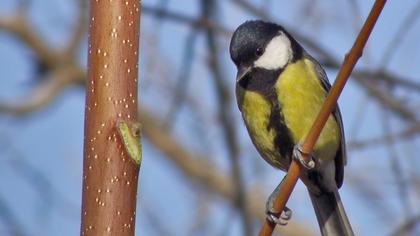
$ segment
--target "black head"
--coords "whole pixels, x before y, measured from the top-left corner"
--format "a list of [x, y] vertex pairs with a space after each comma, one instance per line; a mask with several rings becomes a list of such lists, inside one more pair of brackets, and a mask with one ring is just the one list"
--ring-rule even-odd
[[279, 34], [280, 31], [285, 31], [282, 27], [273, 23], [264, 22], [259, 20], [253, 21], [247, 21], [239, 26], [235, 31], [232, 37], [230, 44], [230, 52], [231, 58], [236, 65], [242, 64], [250, 64], [263, 54], [266, 46], [272, 38]]
[[235, 31], [230, 42], [230, 55], [238, 70], [238, 76], [243, 75], [250, 71], [254, 67], [258, 67], [270, 70], [277, 70], [294, 60], [302, 55], [302, 49], [298, 43], [279, 25], [259, 20], [247, 21], [239, 26]]

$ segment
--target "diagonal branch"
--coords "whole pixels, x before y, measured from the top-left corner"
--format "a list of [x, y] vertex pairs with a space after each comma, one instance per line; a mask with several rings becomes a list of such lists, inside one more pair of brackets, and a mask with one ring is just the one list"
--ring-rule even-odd
[[0, 218], [5, 224], [8, 227], [7, 230], [8, 233], [5, 234], [10, 235], [17, 236], [21, 236], [28, 235], [26, 234], [28, 233], [24, 232], [24, 228], [13, 212], [9, 207], [2, 195], [0, 195]]
[[375, 145], [383, 145], [387, 143], [387, 140], [392, 139], [396, 141], [403, 141], [412, 138], [420, 133], [420, 123], [418, 123], [414, 125], [401, 131], [390, 134], [384, 136], [363, 140], [359, 140], [351, 141], [347, 142], [347, 146], [348, 146], [350, 150], [353, 149], [361, 149], [365, 148], [372, 147]]
[[[414, 78], [405, 78], [392, 72], [381, 69], [379, 70], [373, 70], [359, 69], [352, 74], [358, 84], [370, 95], [378, 101], [382, 105], [386, 107], [390, 105], [392, 110], [398, 114], [402, 112], [401, 117], [414, 117], [415, 115], [410, 109], [403, 105], [396, 109], [395, 105], [399, 103], [397, 99], [393, 97], [389, 97], [385, 99], [370, 86], [366, 87], [365, 86], [364, 80], [372, 80], [402, 87], [420, 92], [420, 84]], [[213, 29], [224, 37], [231, 37], [232, 31], [212, 21], [205, 20], [187, 16], [167, 10], [147, 6], [143, 6], [145, 13], [154, 16], [165, 17], [175, 22], [192, 25], [190, 27], [201, 27], [204, 29]], [[311, 38], [304, 35], [298, 31], [293, 30], [293, 27], [286, 27], [300, 42], [316, 54], [318, 54], [319, 61], [325, 68], [338, 69], [341, 64], [327, 49], [318, 44]], [[264, 12], [245, 0], [231, 0], [235, 3], [249, 12], [265, 20], [272, 21], [276, 21], [275, 19], [269, 16]]]
[[38, 58], [43, 61], [50, 65], [57, 63], [57, 54], [41, 40], [37, 34], [29, 27], [26, 17], [22, 12], [18, 12], [13, 16], [8, 18], [4, 18], [0, 17], [0, 29], [10, 33], [27, 46], [34, 51]]
[[[304, 159], [308, 161], [314, 146], [329, 116], [336, 106], [338, 98], [357, 61], [361, 57], [363, 49], [374, 26], [387, 0], [376, 0], [369, 15], [358, 36], [353, 46], [350, 51], [346, 56], [335, 81], [314, 123], [308, 133], [302, 145], [302, 151]], [[297, 161], [293, 160], [285, 177], [282, 182], [282, 186], [277, 197], [274, 201], [273, 207], [275, 212], [282, 212], [289, 198], [304, 167]], [[271, 235], [274, 229], [275, 225], [272, 221], [266, 220], [259, 234], [260, 236]], [[275, 216], [279, 217], [280, 213]]]
[[80, 68], [76, 66], [69, 65], [61, 67], [57, 70], [50, 72], [46, 79], [41, 80], [27, 95], [19, 99], [13, 99], [17, 102], [0, 102], [0, 113], [6, 113], [14, 115], [19, 116], [27, 115], [29, 113], [34, 112], [46, 106], [52, 102], [60, 93], [63, 89], [71, 85], [78, 84], [84, 84], [85, 72]]
[[71, 55], [71, 57], [74, 57], [74, 54], [77, 53], [77, 49], [81, 42], [86, 32], [87, 15], [88, 11], [87, 9], [88, 7], [88, 1], [84, 0], [76, 0], [78, 6], [78, 10], [77, 11], [79, 15], [77, 17], [76, 23], [74, 28], [74, 32], [73, 32], [66, 48], [64, 51], [65, 56], [66, 55]]
[[188, 16], [161, 8], [157, 8], [148, 6], [143, 4], [142, 9], [142, 10], [144, 14], [148, 14], [156, 17], [167, 18], [175, 22], [186, 24], [189, 24], [192, 28], [199, 27], [206, 29], [210, 28], [212, 29], [219, 34], [221, 34], [229, 38], [231, 34], [231, 30], [229, 30], [222, 26], [215, 23], [204, 18], [197, 18]]
[[[176, 138], [172, 137], [160, 124], [159, 119], [143, 108], [139, 108], [139, 113], [138, 115], [143, 126], [142, 132], [144, 136], [156, 149], [161, 151], [188, 179], [203, 185], [208, 189], [217, 195], [229, 201], [233, 207], [237, 208], [234, 181], [231, 177], [228, 177], [221, 174], [220, 169], [208, 162], [208, 158], [192, 154], [183, 148]], [[250, 190], [249, 198], [246, 205], [253, 216], [261, 221], [265, 220], [264, 207], [261, 203], [264, 197], [259, 194], [261, 190]], [[286, 235], [313, 235], [313, 231], [310, 230], [305, 226], [290, 222], [287, 227], [282, 228], [278, 231]]]
[[[215, 86], [215, 91], [217, 96], [218, 108], [218, 113], [224, 135], [224, 140], [228, 149], [231, 166], [231, 171], [234, 182], [236, 196], [235, 197], [241, 217], [243, 230], [243, 235], [247, 235], [250, 236], [252, 232], [251, 222], [247, 212], [245, 187], [243, 181], [240, 164], [239, 149], [235, 128], [232, 117], [233, 116], [230, 104], [231, 100], [229, 91], [224, 82], [223, 74], [219, 65], [218, 52], [215, 33], [211, 28], [207, 28], [205, 32], [206, 36], [208, 52], [210, 57], [209, 64]], [[202, 0], [202, 12], [205, 19], [216, 21], [216, 2], [214, 1]]]

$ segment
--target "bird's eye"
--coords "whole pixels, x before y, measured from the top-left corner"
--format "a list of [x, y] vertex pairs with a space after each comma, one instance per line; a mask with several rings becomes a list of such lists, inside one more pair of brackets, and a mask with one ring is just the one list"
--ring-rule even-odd
[[263, 53], [263, 48], [259, 47], [260, 48], [257, 48], [255, 52], [256, 56], [261, 56]]

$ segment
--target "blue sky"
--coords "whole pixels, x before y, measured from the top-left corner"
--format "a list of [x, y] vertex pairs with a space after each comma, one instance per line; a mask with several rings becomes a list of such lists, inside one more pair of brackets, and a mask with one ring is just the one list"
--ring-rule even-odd
[[[49, 106], [26, 117], [19, 118], [0, 114], [0, 178], [0, 196], [10, 207], [28, 235], [75, 235], [79, 234], [83, 133], [84, 91], [76, 87], [66, 90]], [[225, 201], [205, 191], [198, 195], [201, 185], [189, 181], [146, 140], [144, 144], [144, 160], [140, 176], [139, 214], [137, 220], [137, 235], [157, 235], [146, 211], [159, 212], [157, 216], [160, 220], [165, 220], [163, 227], [181, 235], [189, 221], [194, 218], [195, 204], [201, 200], [209, 204], [211, 220], [209, 228], [214, 228], [214, 232], [225, 232], [230, 235], [240, 235], [239, 218]], [[349, 6], [347, 1], [337, 1], [332, 7], [330, 1], [317, 1], [315, 13], [301, 20], [299, 5], [311, 2], [302, 0], [291, 4], [287, 1], [270, 1], [270, 14], [281, 23], [312, 37], [332, 52], [338, 58], [342, 58], [351, 45], [362, 20], [358, 20], [355, 28], [351, 13], [345, 11]], [[152, 81], [158, 73], [145, 66], [156, 61], [147, 57], [147, 52], [160, 58], [170, 75], [178, 75], [184, 42], [190, 28], [176, 23], [158, 23], [147, 14], [142, 19], [142, 32], [140, 66], [140, 79], [145, 78], [145, 83], [140, 82], [140, 102], [163, 117], [169, 106], [167, 95], [157, 88], [162, 80]], [[32, 76], [34, 70], [32, 53], [8, 34], [0, 31], [0, 101], [12, 101], [26, 94], [33, 87]], [[377, 121], [382, 113], [376, 102], [368, 101], [359, 86], [350, 81], [339, 99], [348, 139], [375, 137], [382, 134], [381, 124]], [[29, 9], [30, 25], [51, 45], [58, 48], [63, 45], [72, 27], [76, 9], [72, 1], [32, 1]], [[397, 215], [401, 215], [401, 205], [396, 196], [395, 181], [389, 173], [389, 161], [383, 161], [388, 152], [383, 148], [373, 148], [363, 151], [350, 151], [347, 173], [360, 173], [359, 177], [375, 185], [381, 185], [383, 196]], [[186, 108], [182, 108], [174, 127], [174, 133], [198, 152], [206, 150], [223, 173], [229, 173], [229, 167], [222, 141], [220, 130], [203, 128]], [[365, 57], [358, 66], [365, 68], [379, 68], [382, 55], [404, 18], [417, 1], [388, 1], [365, 51]], [[383, 235], [388, 233], [401, 221], [393, 222], [382, 218], [365, 202], [360, 200], [360, 193], [354, 191], [355, 187], [346, 183], [341, 192], [342, 197], [356, 232], [361, 235]], [[234, 99], [232, 104], [243, 151], [242, 165], [248, 187], [254, 185], [263, 186], [267, 196], [282, 177], [280, 173], [267, 166], [254, 150], [239, 117]], [[190, 96], [203, 98], [205, 114], [215, 113], [215, 96], [212, 90], [213, 84], [205, 63], [207, 54], [202, 34], [197, 38], [195, 59], [192, 66], [191, 81], [187, 89]], [[404, 39], [388, 68], [399, 75], [414, 78], [420, 73], [418, 40], [420, 35], [416, 30], [420, 25], [417, 21]], [[318, 228], [304, 186], [299, 184], [289, 203], [295, 211], [295, 220], [309, 219], [310, 227]], [[228, 1], [220, 3], [220, 23], [232, 30], [242, 22], [253, 17]], [[229, 58], [227, 39], [219, 38], [223, 70], [229, 86], [233, 92], [235, 69]], [[199, 16], [199, 6], [197, 1], [189, 0], [181, 4], [169, 1], [169, 9], [191, 16]], [[0, 16], [6, 16], [12, 13], [16, 3], [12, 0], [2, 0], [0, 4]], [[370, 9], [372, 1], [359, 1], [358, 5], [363, 19]], [[86, 63], [86, 46], [82, 45], [80, 55], [80, 64]], [[185, 129], [204, 133], [204, 142]], [[357, 115], [361, 103], [366, 103], [363, 118]], [[397, 119], [392, 119], [395, 128], [405, 127], [404, 123]], [[398, 145], [408, 152], [413, 149], [409, 142]], [[356, 135], [353, 131], [355, 120], [360, 120], [360, 128]], [[160, 1], [144, 0], [141, 4], [151, 6]], [[150, 46], [153, 35], [158, 36], [157, 46]], [[327, 70], [330, 80], [334, 78], [336, 71]], [[0, 222], [0, 235], [8, 234], [1, 231], [8, 227]], [[164, 198], [163, 189], [171, 196], [170, 201]], [[412, 200], [412, 205], [420, 209], [418, 200]], [[262, 172], [258, 180], [251, 177]], [[174, 78], [169, 78], [167, 82], [173, 84]], [[404, 167], [409, 171], [411, 167], [406, 163]], [[163, 106], [154, 106], [159, 102]]]

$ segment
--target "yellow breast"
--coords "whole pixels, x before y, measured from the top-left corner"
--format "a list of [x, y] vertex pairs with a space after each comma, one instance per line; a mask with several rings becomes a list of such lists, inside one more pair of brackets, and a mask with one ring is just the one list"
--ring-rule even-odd
[[[274, 90], [277, 94], [278, 101], [284, 122], [289, 131], [291, 141], [295, 144], [304, 140], [306, 135], [313, 123], [326, 97], [326, 93], [316, 75], [311, 61], [303, 59], [286, 67], [274, 85]], [[288, 157], [282, 157], [279, 152], [279, 147], [275, 148], [275, 141], [276, 133], [275, 129], [269, 128], [270, 115], [273, 110], [267, 97], [256, 91], [245, 90], [241, 86], [237, 86], [237, 98], [241, 108], [243, 118], [253, 143], [261, 155], [267, 162], [276, 167], [282, 169], [287, 169], [289, 162]], [[335, 118], [331, 114], [315, 146], [314, 151], [315, 156], [320, 162], [329, 161], [334, 158], [340, 142], [340, 130]], [[288, 134], [278, 135], [281, 137]]]
[[269, 119], [271, 110], [271, 106], [269, 102], [260, 94], [256, 92], [250, 91], [246, 91], [238, 85], [237, 90], [237, 98], [239, 101], [241, 108], [242, 115], [249, 134], [254, 145], [257, 149], [263, 158], [270, 164], [277, 167], [282, 169], [286, 168], [286, 163], [281, 163], [281, 159], [280, 154], [276, 150], [274, 146], [274, 142], [275, 134], [274, 130], [267, 128], [269, 123]]
[[[295, 143], [303, 141], [307, 133], [311, 127], [326, 97], [326, 93], [318, 79], [313, 68], [313, 64], [310, 60], [304, 59], [295, 63], [288, 65], [281, 74], [275, 86], [283, 115], [287, 126], [291, 132], [292, 138]], [[322, 161], [327, 161], [334, 158], [340, 142], [340, 130], [336, 121], [331, 114], [314, 148], [316, 157]]]

